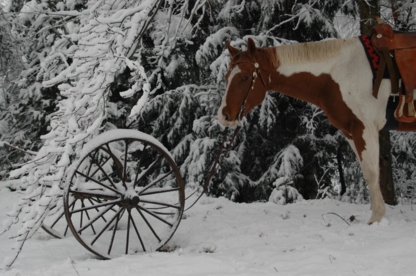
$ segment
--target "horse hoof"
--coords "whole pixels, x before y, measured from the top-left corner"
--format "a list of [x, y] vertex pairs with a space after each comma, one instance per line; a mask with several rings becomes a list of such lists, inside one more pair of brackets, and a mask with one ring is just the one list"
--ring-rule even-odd
[[368, 222], [368, 225], [372, 225], [375, 222], [379, 223], [382, 219], [384, 215], [382, 214], [373, 214], [371, 218]]

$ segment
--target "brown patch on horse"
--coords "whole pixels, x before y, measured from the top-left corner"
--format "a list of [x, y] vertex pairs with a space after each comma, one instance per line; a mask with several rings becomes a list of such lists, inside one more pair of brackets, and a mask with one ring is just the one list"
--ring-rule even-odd
[[275, 48], [261, 48], [257, 50], [262, 54], [259, 54], [267, 58], [272, 66], [276, 68], [279, 66], [279, 62]]
[[346, 104], [343, 99], [340, 89], [339, 84], [333, 80], [329, 74], [323, 74], [316, 76], [307, 72], [296, 73], [290, 76], [283, 75], [278, 72], [274, 72], [271, 77], [274, 80], [268, 89], [314, 104], [319, 107], [324, 111], [332, 125], [341, 130], [347, 138], [353, 140], [360, 159], [362, 161], [362, 153], [365, 149], [366, 144], [363, 138], [364, 125]]

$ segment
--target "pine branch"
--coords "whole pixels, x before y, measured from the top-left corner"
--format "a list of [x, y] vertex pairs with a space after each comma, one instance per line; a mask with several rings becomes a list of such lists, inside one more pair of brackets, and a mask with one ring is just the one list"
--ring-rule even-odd
[[7, 142], [1, 141], [0, 142], [0, 146], [4, 145], [9, 147], [20, 152], [31, 155], [36, 156], [37, 154], [37, 152], [30, 151], [26, 150], [23, 150], [19, 148], [16, 146], [14, 146]]

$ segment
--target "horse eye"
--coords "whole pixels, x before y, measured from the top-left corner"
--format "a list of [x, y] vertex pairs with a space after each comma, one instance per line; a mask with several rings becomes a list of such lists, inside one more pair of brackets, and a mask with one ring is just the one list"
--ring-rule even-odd
[[242, 81], [244, 81], [248, 80], [248, 76], [244, 76], [242, 79]]

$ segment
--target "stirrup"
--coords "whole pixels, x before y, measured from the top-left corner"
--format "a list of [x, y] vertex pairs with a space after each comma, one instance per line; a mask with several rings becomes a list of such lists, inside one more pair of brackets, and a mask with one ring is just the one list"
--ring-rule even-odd
[[405, 102], [405, 96], [400, 93], [399, 96], [399, 102], [397, 107], [394, 113], [395, 119], [401, 122], [410, 123], [416, 121], [416, 114], [414, 105], [414, 101], [412, 101], [408, 103]]

